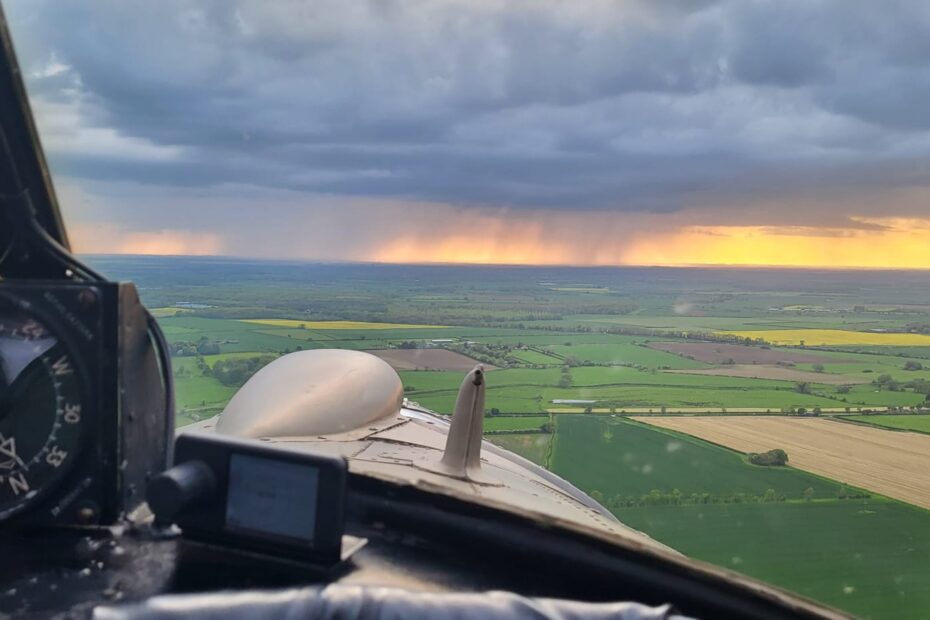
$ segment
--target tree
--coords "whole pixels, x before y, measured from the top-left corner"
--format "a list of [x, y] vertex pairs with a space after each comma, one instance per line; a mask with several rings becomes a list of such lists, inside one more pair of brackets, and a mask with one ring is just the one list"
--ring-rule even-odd
[[209, 341], [204, 338], [198, 343], [197, 348], [197, 353], [201, 355], [214, 355], [220, 353], [220, 346], [218, 343]]
[[814, 364], [812, 368], [816, 372], [820, 373], [824, 372], [824, 368], [823, 364]]
[[788, 462], [788, 455], [783, 449], [774, 449], [764, 453], [749, 453], [748, 456], [750, 463], [763, 466], [785, 466]]
[[223, 385], [232, 386], [240, 386], [246, 382], [251, 376], [265, 365], [274, 360], [274, 356], [270, 355], [266, 355], [243, 359], [229, 359], [217, 361], [214, 365], [212, 371], [213, 376], [219, 380]]
[[923, 370], [923, 365], [919, 362], [911, 360], [907, 360], [903, 366], [904, 370], [913, 371]]
[[842, 385], [837, 387], [836, 391], [840, 394], [845, 394], [849, 393], [851, 389], [851, 385]]
[[794, 389], [797, 393], [806, 394], [810, 394], [810, 384], [807, 382], [797, 382]]
[[813, 498], [814, 494], [814, 490], [812, 487], [808, 487], [808, 488], [804, 490], [803, 495], [805, 500], [810, 502]]
[[878, 378], [873, 381], [873, 383], [883, 389], [890, 391], [900, 391], [900, 384], [896, 381], [888, 374], [881, 374]]

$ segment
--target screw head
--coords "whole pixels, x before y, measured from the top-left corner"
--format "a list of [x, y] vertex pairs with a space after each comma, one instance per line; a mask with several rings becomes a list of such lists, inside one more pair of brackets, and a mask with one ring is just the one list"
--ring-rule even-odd
[[77, 299], [79, 304], [86, 309], [95, 305], [97, 301], [97, 294], [95, 290], [91, 288], [87, 288], [80, 291]]
[[85, 503], [77, 509], [76, 516], [79, 523], [88, 524], [96, 522], [98, 515], [98, 509], [96, 505], [92, 503]]

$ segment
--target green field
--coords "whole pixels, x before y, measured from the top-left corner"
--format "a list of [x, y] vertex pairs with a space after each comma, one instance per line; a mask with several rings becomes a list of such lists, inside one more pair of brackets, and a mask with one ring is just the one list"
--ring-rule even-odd
[[[911, 371], [902, 369], [905, 359], [888, 355], [823, 352], [825, 372], [849, 376], [852, 381], [869, 381], [885, 373], [906, 386], [895, 391], [878, 389], [870, 383], [856, 385], [844, 394], [835, 386], [812, 384], [805, 394], [796, 392], [794, 382], [786, 381], [661, 373], [655, 369], [707, 368], [711, 365], [646, 347], [644, 338], [625, 335], [564, 332], [537, 333], [523, 327], [419, 327], [414, 323], [386, 322], [381, 329], [378, 322], [301, 321], [297, 319], [259, 319], [262, 323], [198, 316], [192, 310], [162, 307], [160, 320], [171, 343], [191, 343], [203, 338], [219, 343], [221, 355], [239, 354], [244, 358], [265, 354], [324, 347], [351, 349], [390, 348], [411, 340], [427, 344], [436, 338], [498, 346], [490, 363], [513, 365], [490, 374], [487, 406], [503, 413], [542, 413], [560, 407], [553, 400], [595, 400], [594, 408], [621, 411], [625, 409], [701, 408], [716, 412], [728, 409], [750, 408], [778, 412], [787, 408], [857, 409], [918, 406], [926, 397], [905, 387], [915, 380], [930, 380], [930, 370]], [[461, 373], [440, 371], [420, 372], [402, 371], [407, 397], [440, 412], [451, 412]], [[179, 382], [180, 408], [221, 407], [232, 392], [207, 376], [196, 382], [188, 377]], [[796, 327], [799, 321], [816, 328], [826, 324], [822, 317], [767, 317], [765, 322], [735, 317], [705, 317], [693, 320], [682, 317], [683, 324], [718, 329], [727, 324], [732, 328], [766, 327], [773, 320], [781, 327]], [[622, 317], [602, 316], [587, 317], [610, 327], [618, 322], [638, 328], [663, 329], [672, 326], [672, 319], [639, 315]], [[571, 362], [569, 386], [562, 386], [561, 365]], [[445, 299], [441, 296], [419, 296], [423, 304]], [[561, 320], [567, 326], [583, 315], [574, 315]], [[812, 370], [814, 364], [796, 364], [797, 369]], [[217, 357], [208, 354], [205, 361], [211, 367]], [[529, 364], [546, 368], [520, 368]], [[311, 329], [325, 323], [328, 329]]]
[[[596, 400], [595, 407], [634, 408], [652, 407], [657, 410], [662, 407], [703, 408], [714, 411], [729, 408], [752, 408], [769, 409], [777, 414], [784, 407], [829, 408], [834, 409], [867, 407], [912, 406], [920, 404], [925, 396], [909, 391], [880, 390], [868, 384], [854, 386], [846, 393], [840, 393], [836, 386], [812, 384], [808, 393], [798, 393], [794, 382], [721, 376], [665, 373], [620, 366], [582, 367], [570, 368], [571, 387], [557, 387], [562, 374], [560, 368], [497, 370], [488, 375], [487, 409], [495, 408], [504, 413], [526, 413], [543, 412], [554, 407], [553, 400]], [[423, 405], [445, 413], [451, 412], [461, 377], [460, 373], [436, 371], [401, 371], [401, 375], [408, 397]]]
[[510, 434], [492, 435], [485, 438], [490, 442], [507, 449], [541, 466], [545, 466], [549, 451], [552, 435], [547, 433], [529, 433], [527, 434]]
[[876, 354], [884, 356], [897, 356], [907, 358], [930, 359], [930, 347], [922, 346], [872, 346], [849, 345], [843, 346], [830, 347], [833, 349]]
[[[768, 468], [749, 465], [740, 454], [687, 436], [652, 429], [627, 420], [598, 416], [557, 416], [557, 431], [549, 462], [552, 470], [605, 502], [621, 521], [689, 555], [725, 566], [867, 617], [885, 618], [897, 614], [897, 603], [903, 605], [900, 617], [914, 617], [915, 612], [930, 607], [930, 512], [878, 496], [865, 499], [838, 499], [840, 484], [790, 468]], [[634, 498], [647, 495], [654, 489], [669, 495], [677, 489], [683, 499], [705, 493], [718, 503], [625, 506], [614, 498]], [[762, 495], [769, 488], [787, 501], [722, 503], [736, 494]], [[809, 502], [803, 495], [811, 489]]]
[[176, 408], [178, 412], [177, 426], [182, 426], [216, 414], [223, 408], [236, 392], [236, 388], [224, 386], [214, 379], [202, 376], [180, 377], [175, 376]]
[[930, 605], [930, 512], [898, 502], [878, 499], [802, 503], [678, 506], [654, 506], [624, 509], [616, 513], [622, 521], [691, 556], [750, 575], [867, 618], [925, 618]]
[[[542, 413], [571, 405], [553, 403], [554, 400], [594, 400], [593, 408], [613, 408], [618, 412], [628, 409], [654, 409], [657, 414], [662, 407], [691, 409], [698, 408], [711, 412], [723, 412], [729, 409], [751, 408], [778, 414], [782, 407], [829, 408], [841, 408], [847, 405], [854, 407], [884, 407], [890, 405], [919, 403], [923, 399], [912, 394], [885, 392], [855, 394], [857, 399], [844, 402], [836, 399], [807, 394], [799, 394], [790, 389], [762, 389], [723, 387], [671, 386], [645, 383], [638, 385], [628, 385], [558, 388], [536, 385], [494, 386], [487, 389], [486, 408], [497, 408], [502, 413]], [[410, 399], [441, 413], [451, 413], [454, 406], [456, 391], [444, 390], [422, 392], [418, 390], [406, 393]], [[494, 380], [493, 373], [488, 384]], [[863, 404], [858, 404], [860, 396]], [[417, 383], [422, 380], [414, 378]]]
[[564, 325], [572, 324], [601, 327], [637, 327], [656, 330], [681, 329], [705, 331], [737, 331], [787, 329], [825, 329], [862, 330], [880, 328], [896, 323], [892, 320], [873, 316], [848, 317], [790, 314], [770, 312], [764, 305], [764, 299], [741, 299], [734, 303], [727, 304], [728, 308], [718, 314], [703, 316], [686, 316], [674, 315], [667, 306], [663, 312], [623, 315], [601, 315], [579, 314], [567, 316], [557, 324]]
[[672, 354], [628, 342], [624, 343], [609, 344], [553, 345], [546, 348], [563, 357], [571, 356], [583, 362], [588, 362], [619, 365], [638, 365], [651, 368], [694, 369], [710, 367], [709, 365]]
[[496, 416], [484, 418], [484, 432], [507, 431], [522, 431], [520, 430], [533, 431], [538, 430], [549, 421], [549, 416], [533, 416], [501, 417]]
[[[906, 382], [918, 379], [930, 380], [930, 362], [924, 360], [922, 364], [928, 366], [921, 370], [907, 370], [902, 367], [906, 361], [913, 361], [920, 362], [920, 360], [905, 358], [899, 358], [891, 356], [863, 355], [854, 362], [838, 363], [823, 363], [824, 372], [844, 375], [857, 380], [872, 382], [880, 375], [887, 374], [897, 381]], [[812, 370], [814, 364], [798, 364], [796, 368], [804, 370]]]
[[310, 321], [291, 319], [241, 319], [246, 323], [284, 327], [317, 330], [375, 330], [398, 329], [421, 329], [444, 328], [447, 326], [437, 325], [408, 324], [356, 321]]
[[[793, 382], [721, 376], [680, 374], [646, 371], [621, 366], [581, 367], [569, 369], [573, 386], [581, 388], [590, 387], [613, 387], [622, 385], [736, 389], [793, 389]], [[530, 369], [519, 368], [494, 371], [488, 375], [489, 388], [498, 388], [502, 386], [556, 386], [562, 374], [560, 368]], [[406, 387], [414, 386], [417, 393], [448, 389], [457, 389], [461, 381], [461, 373], [449, 371], [400, 371]]]
[[879, 415], [849, 416], [848, 419], [859, 422], [866, 423], [886, 428], [921, 432], [930, 434], [930, 415], [904, 415], [883, 414]]
[[835, 498], [841, 486], [836, 483], [792, 468], [760, 467], [748, 464], [740, 454], [684, 435], [662, 431], [619, 417], [588, 415], [556, 415], [557, 433], [550, 463], [551, 470], [568, 479], [588, 493], [597, 491], [610, 506], [614, 498], [639, 497], [655, 489], [663, 493], [672, 493], [676, 488], [685, 496], [707, 493], [721, 499], [737, 493], [762, 496], [769, 488], [789, 499], [802, 499], [806, 489], [812, 489], [814, 498]]
[[525, 362], [529, 364], [538, 365], [548, 365], [561, 364], [561, 359], [559, 358], [536, 351], [527, 349], [528, 350], [519, 350], [513, 353], [513, 355], [517, 360]]

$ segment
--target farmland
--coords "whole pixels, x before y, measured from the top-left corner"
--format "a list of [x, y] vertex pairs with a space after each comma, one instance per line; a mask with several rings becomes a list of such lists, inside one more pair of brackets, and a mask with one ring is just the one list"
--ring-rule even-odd
[[739, 365], [727, 365], [710, 369], [692, 370], [681, 370], [673, 371], [683, 374], [724, 376], [804, 382], [838, 385], [846, 385], [869, 382], [866, 378], [837, 373], [831, 374], [801, 370], [779, 366], [771, 366], [756, 364], [741, 364]]
[[912, 611], [930, 605], [930, 592], [923, 586], [930, 577], [930, 564], [925, 559], [930, 551], [930, 520], [926, 511], [878, 496], [841, 498], [861, 493], [833, 481], [792, 468], [768, 468], [749, 465], [741, 454], [682, 434], [651, 428], [624, 419], [599, 416], [557, 416], [558, 431], [549, 458], [549, 467], [607, 504], [620, 520], [683, 552], [757, 577], [865, 616], [888, 617], [888, 589]]
[[821, 353], [810, 352], [794, 349], [773, 349], [769, 347], [749, 347], [742, 345], [713, 342], [685, 342], [678, 341], [650, 343], [649, 347], [683, 356], [688, 359], [694, 359], [710, 364], [776, 364], [781, 363], [794, 364], [801, 363], [836, 362], [841, 361]]
[[911, 414], [907, 415], [881, 414], [883, 415], [850, 416], [849, 420], [873, 425], [879, 427], [899, 430], [912, 431], [930, 434], [930, 416], [926, 415], [915, 415]]
[[864, 332], [856, 331], [825, 329], [786, 329], [782, 330], [757, 330], [718, 332], [718, 334], [735, 336], [752, 339], [760, 339], [776, 345], [807, 345], [812, 346], [835, 345], [926, 346], [930, 345], [930, 335], [905, 333]]
[[930, 509], [930, 479], [913, 474], [930, 470], [930, 436], [913, 433], [903, 433], [825, 419], [802, 419], [782, 417], [758, 416], [752, 419], [743, 417], [697, 417], [641, 418], [644, 422], [691, 435], [744, 452], [761, 452], [777, 447], [787, 450], [794, 467], [863, 487], [882, 494]]
[[[323, 348], [371, 351], [397, 368], [408, 399], [440, 413], [451, 412], [464, 371], [479, 362], [488, 369], [485, 429], [489, 440], [554, 471], [601, 501], [621, 520], [690, 555], [739, 570], [865, 616], [886, 617], [930, 606], [925, 583], [930, 580], [930, 561], [924, 548], [930, 529], [923, 452], [925, 410], [930, 392], [930, 302], [930, 277], [921, 273], [809, 272], [769, 270], [538, 268], [303, 264], [209, 259], [97, 257], [94, 265], [114, 278], [136, 280], [145, 303], [154, 309], [172, 349], [179, 426], [217, 415], [257, 365], [294, 351]], [[763, 467], [749, 463], [744, 452], [774, 449], [786, 450], [790, 467]], [[822, 463], [833, 450], [842, 450], [845, 468]], [[705, 428], [662, 428], [658, 425], [692, 424]], [[739, 441], [718, 436], [738, 428]]]
[[506, 417], [489, 417], [484, 422], [484, 430], [486, 433], [520, 431], [540, 431], [544, 425], [550, 422], [549, 416], [508, 416]]
[[[375, 349], [368, 352], [383, 359], [396, 370], [411, 370], [468, 371], [480, 362], [461, 354], [443, 349]], [[485, 365], [486, 371], [495, 368], [489, 365]]]
[[291, 319], [244, 319], [242, 322], [279, 327], [319, 330], [374, 330], [397, 329], [409, 329], [442, 328], [447, 326], [435, 325], [380, 323], [357, 321], [303, 321]]
[[529, 433], [525, 434], [500, 434], [492, 436], [492, 443], [507, 449], [539, 465], [545, 466], [549, 453], [552, 435], [539, 433]]
[[[803, 499], [805, 489], [812, 488], [814, 497], [833, 498], [840, 488], [836, 483], [789, 468], [771, 468], [751, 466], [736, 452], [714, 448], [686, 437], [657, 431], [647, 426], [623, 418], [583, 415], [563, 415], [557, 417], [557, 433], [550, 463], [551, 469], [587, 491], [600, 494], [608, 506], [616, 506], [629, 496], [638, 499], [655, 489], [670, 495], [676, 488], [683, 497], [706, 494], [721, 500], [741, 493], [744, 497], [763, 496], [769, 488], [789, 499]], [[594, 461], [579, 457], [587, 451], [596, 451], [599, 457]]]
[[930, 606], [930, 593], [926, 586], [930, 578], [927, 559], [930, 554], [930, 519], [925, 511], [897, 502], [870, 499], [826, 502], [725, 505], [655, 506], [626, 509], [617, 514], [624, 522], [687, 554], [764, 580], [867, 618], [922, 618]]

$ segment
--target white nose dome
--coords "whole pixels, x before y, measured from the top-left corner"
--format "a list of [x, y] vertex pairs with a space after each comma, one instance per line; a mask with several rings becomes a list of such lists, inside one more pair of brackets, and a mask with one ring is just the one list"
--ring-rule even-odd
[[403, 387], [399, 377], [392, 367], [378, 357], [361, 351], [318, 349], [287, 354], [268, 364], [247, 381], [231, 400], [217, 421], [216, 429], [219, 433], [253, 438], [266, 437], [285, 437], [334, 434], [357, 429], [385, 417], [398, 414], [403, 402]]

